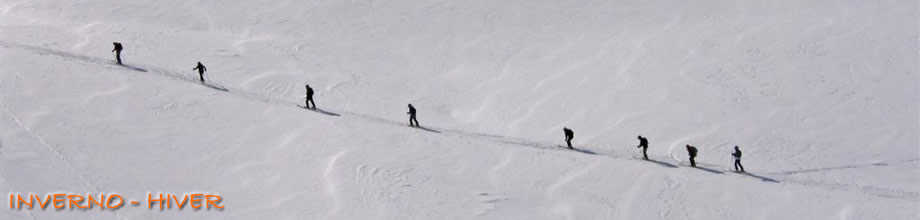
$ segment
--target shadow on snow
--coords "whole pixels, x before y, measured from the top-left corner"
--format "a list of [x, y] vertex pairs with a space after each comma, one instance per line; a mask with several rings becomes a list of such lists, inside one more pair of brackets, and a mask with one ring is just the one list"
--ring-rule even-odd
[[649, 159], [644, 161], [647, 161], [664, 167], [673, 168], [678, 168], [678, 166], [673, 164], [667, 163], [665, 162], [652, 159]]
[[694, 167], [691, 168], [695, 168], [704, 171], [716, 174], [724, 174], [724, 172], [716, 170], [710, 168], [700, 167], [702, 166], [698, 166]]
[[436, 133], [440, 133], [442, 132], [433, 129], [420, 126], [416, 126], [418, 127], [414, 127], [420, 129], [420, 130]]

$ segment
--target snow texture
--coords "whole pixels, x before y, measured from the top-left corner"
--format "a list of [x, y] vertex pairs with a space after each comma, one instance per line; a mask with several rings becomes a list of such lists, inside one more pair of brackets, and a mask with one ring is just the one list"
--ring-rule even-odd
[[[917, 0], [696, 1], [640, 0], [372, 1], [195, 1], [3, 0], [0, 4], [0, 196], [0, 219], [920, 219], [920, 66]], [[8, 209], [9, 193], [116, 193], [139, 199], [149, 193], [215, 192], [223, 197], [224, 210], [157, 210], [129, 206], [116, 210]], [[740, 145], [748, 174], [733, 173], [731, 154], [733, 146]], [[318, 111], [303, 110], [304, 82], [315, 88]], [[637, 135], [649, 137], [651, 162], [640, 160]], [[422, 129], [409, 128], [406, 104], [416, 105]], [[574, 129], [576, 151], [563, 149], [563, 126]], [[686, 144], [699, 147], [698, 168], [687, 167]], [[113, 65], [112, 42], [124, 43], [123, 66]], [[208, 67], [207, 84], [199, 84], [193, 68], [198, 60]]]

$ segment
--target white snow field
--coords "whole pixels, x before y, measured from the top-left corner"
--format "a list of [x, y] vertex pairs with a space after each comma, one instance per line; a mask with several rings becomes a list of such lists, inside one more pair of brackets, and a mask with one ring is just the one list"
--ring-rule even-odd
[[[920, 219], [920, 73], [918, 0], [811, 0], [739, 1], [616, 0], [331, 1], [169, 0], [1, 0], [0, 11], [0, 219], [768, 219]], [[114, 193], [145, 203], [148, 193], [182, 194], [202, 192], [221, 195], [224, 209], [148, 209], [145, 205], [102, 210], [9, 208], [9, 194]], [[316, 102], [323, 113], [302, 109], [305, 82], [316, 88]], [[733, 172], [731, 150], [740, 145], [749, 176]], [[406, 104], [416, 105], [423, 130], [407, 127]], [[197, 83], [193, 68], [198, 60], [208, 67], [209, 87]], [[639, 159], [637, 135], [649, 137], [651, 162]], [[113, 65], [112, 42], [123, 42], [125, 67]], [[563, 149], [563, 126], [574, 129], [576, 151]], [[686, 144], [700, 148], [699, 168], [688, 167]]]

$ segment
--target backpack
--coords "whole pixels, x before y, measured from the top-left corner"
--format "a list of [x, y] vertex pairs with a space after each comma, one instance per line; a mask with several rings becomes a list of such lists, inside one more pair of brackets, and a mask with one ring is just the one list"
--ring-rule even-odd
[[122, 50], [123, 49], [122, 44], [118, 42], [114, 42], [113, 45], [114, 43], [114, 49], [118, 51]]

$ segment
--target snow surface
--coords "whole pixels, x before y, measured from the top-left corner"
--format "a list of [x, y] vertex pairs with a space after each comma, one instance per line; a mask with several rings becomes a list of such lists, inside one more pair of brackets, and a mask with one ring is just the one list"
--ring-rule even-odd
[[[920, 73], [917, 0], [693, 1], [651, 0], [357, 1], [179, 1], [3, 0], [0, 4], [0, 197], [0, 219], [757, 219], [920, 219]], [[224, 210], [153, 210], [129, 206], [116, 210], [20, 210], [7, 208], [9, 193], [117, 193], [141, 200], [149, 192], [173, 193], [206, 192], [222, 194]], [[731, 147], [740, 145], [749, 175], [731, 173]], [[316, 89], [316, 103], [324, 112], [301, 110], [305, 81]], [[636, 135], [650, 137], [652, 162], [637, 160]], [[192, 69], [198, 60], [207, 65], [213, 88], [196, 83]], [[112, 65], [111, 42], [123, 42], [126, 67]], [[423, 130], [408, 128], [405, 104], [415, 104]], [[686, 167], [686, 143], [700, 148], [699, 169]], [[563, 150], [562, 126], [574, 129], [577, 151]]]

